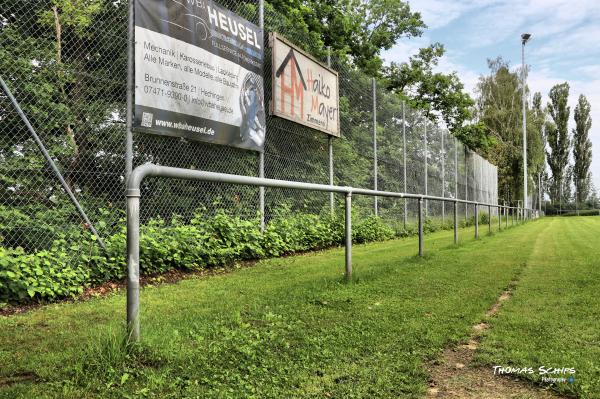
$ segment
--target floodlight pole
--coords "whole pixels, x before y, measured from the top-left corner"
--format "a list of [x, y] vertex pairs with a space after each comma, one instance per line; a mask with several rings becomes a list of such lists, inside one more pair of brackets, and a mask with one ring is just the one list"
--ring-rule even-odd
[[522, 71], [521, 69], [522, 77], [522, 114], [523, 136], [523, 207], [528, 207], [528, 183], [527, 160], [527, 145], [526, 122], [526, 83], [525, 60], [525, 45], [532, 35], [525, 33], [521, 35], [522, 41]]

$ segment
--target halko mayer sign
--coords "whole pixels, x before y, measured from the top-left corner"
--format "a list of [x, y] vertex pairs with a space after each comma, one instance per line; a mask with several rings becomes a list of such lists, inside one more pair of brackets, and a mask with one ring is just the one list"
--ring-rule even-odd
[[137, 0], [135, 10], [135, 111], [133, 128], [137, 131], [174, 136], [260, 151], [264, 148], [266, 124], [265, 119], [263, 77], [263, 32], [255, 25], [209, 0]]
[[272, 63], [273, 67], [272, 86], [272, 100], [270, 106], [270, 112], [275, 115], [310, 127], [319, 130], [336, 137], [340, 137], [339, 108], [339, 85], [337, 72], [323, 65], [303, 51], [275, 33], [270, 34], [270, 46], [272, 50]]

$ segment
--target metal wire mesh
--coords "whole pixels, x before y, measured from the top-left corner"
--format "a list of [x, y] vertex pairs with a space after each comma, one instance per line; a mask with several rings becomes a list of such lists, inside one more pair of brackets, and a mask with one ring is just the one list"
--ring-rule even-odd
[[[108, 236], [123, 225], [124, 203], [127, 36], [127, 0], [100, 0], [88, 3], [99, 5], [80, 10], [86, 18], [72, 19], [48, 0], [6, 0], [0, 13], [0, 71], [101, 235]], [[411, 109], [383, 87], [377, 87], [373, 98], [372, 80], [351, 65], [346, 58], [331, 57], [331, 67], [339, 72], [341, 139], [332, 139], [334, 184], [373, 188], [377, 180], [379, 190], [442, 195], [447, 197], [492, 202], [497, 202], [497, 169], [479, 156], [468, 150], [442, 127], [432, 123], [418, 111]], [[26, 128], [5, 96], [0, 95], [0, 233], [2, 245], [34, 251], [46, 248], [55, 240], [64, 237], [74, 239], [85, 227], [49, 169]], [[151, 179], [144, 183], [142, 198], [142, 222], [159, 217], [169, 220], [175, 214], [187, 219], [200, 207], [208, 213], [225, 208], [245, 218], [258, 218], [260, 189], [211, 183]], [[325, 134], [273, 116], [267, 116], [267, 137], [264, 154], [264, 177], [329, 184], [329, 139]], [[133, 166], [149, 161], [163, 165], [255, 176], [259, 175], [259, 153], [176, 138], [134, 133]], [[265, 194], [265, 217], [267, 222], [281, 206], [315, 214], [329, 208], [329, 194], [266, 189]], [[287, 22], [265, 3], [265, 32], [276, 31], [312, 54], [320, 61], [327, 62], [327, 50], [315, 35]], [[397, 228], [416, 221], [417, 202], [379, 197], [376, 212], [389, 224]], [[257, 2], [222, 1], [222, 5], [256, 24], [260, 23]], [[430, 200], [426, 207], [428, 218], [447, 219], [452, 210]], [[269, 48], [265, 46], [265, 103], [269, 103], [271, 94], [271, 56]], [[375, 211], [373, 198], [357, 197], [353, 205], [367, 214]], [[374, 124], [377, 132], [377, 167], [375, 171]], [[470, 210], [460, 206], [461, 215], [468, 218]]]

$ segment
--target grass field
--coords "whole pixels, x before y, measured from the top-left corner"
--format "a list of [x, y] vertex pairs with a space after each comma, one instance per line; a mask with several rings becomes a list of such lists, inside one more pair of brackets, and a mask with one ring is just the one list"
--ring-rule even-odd
[[559, 388], [588, 397], [599, 397], [600, 323], [599, 271], [594, 266], [598, 264], [600, 218], [547, 218], [485, 237], [487, 226], [481, 226], [482, 238], [475, 242], [472, 229], [461, 230], [461, 246], [453, 247], [451, 230], [426, 236], [426, 257], [416, 258], [416, 238], [354, 246], [354, 281], [346, 284], [343, 279], [343, 249], [263, 261], [254, 266], [223, 275], [185, 280], [175, 284], [142, 289], [142, 345], [133, 347], [123, 346], [125, 301], [123, 293], [83, 302], [52, 305], [21, 315], [0, 318], [0, 397], [135, 397], [264, 398], [303, 397], [370, 398], [423, 397], [429, 376], [426, 363], [439, 356], [444, 348], [465, 340], [510, 282], [518, 277], [515, 294], [491, 321], [477, 360], [483, 364], [574, 367], [577, 371], [575, 383]]
[[[572, 393], [585, 398], [600, 398], [600, 217], [584, 217], [562, 218], [546, 218], [540, 224], [545, 228], [536, 236], [534, 249], [520, 278], [513, 296], [503, 307], [496, 318], [492, 322], [478, 354], [478, 361], [485, 364], [510, 365], [516, 367], [575, 368], [574, 383], [559, 383], [554, 387], [560, 392]], [[540, 382], [542, 377], [537, 371], [532, 374], [524, 374], [525, 378]], [[545, 374], [546, 377], [560, 377], [561, 375]]]

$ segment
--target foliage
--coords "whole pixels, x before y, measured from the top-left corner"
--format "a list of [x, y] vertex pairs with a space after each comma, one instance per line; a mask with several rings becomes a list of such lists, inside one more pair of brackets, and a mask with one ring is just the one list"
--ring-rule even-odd
[[409, 37], [420, 36], [425, 26], [419, 13], [411, 11], [408, 2], [401, 0], [376, 0], [367, 2], [358, 0], [341, 0], [323, 1], [313, 0], [305, 1], [295, 0], [289, 1], [273, 0], [268, 2], [281, 16], [285, 16], [295, 24], [306, 26], [308, 32], [321, 38], [324, 45], [320, 50], [329, 46], [335, 54], [339, 56], [348, 55], [352, 63], [362, 71], [372, 76], [379, 75], [383, 62], [380, 56], [381, 51], [389, 49], [402, 37]]
[[577, 216], [599, 216], [600, 214], [600, 210], [596, 209], [582, 209], [584, 210], [574, 211], [570, 211], [562, 213], [560, 216], [570, 217]]
[[[488, 61], [489, 75], [480, 77], [477, 87], [478, 94], [476, 115], [485, 128], [489, 137], [490, 146], [482, 152], [490, 161], [498, 166], [498, 185], [499, 197], [511, 203], [523, 198], [523, 161], [522, 100], [523, 88], [521, 82], [521, 70], [511, 71], [509, 63], [500, 58]], [[533, 176], [537, 182], [537, 174], [544, 169], [544, 128], [545, 114], [541, 106], [541, 93], [535, 93], [533, 97], [533, 104], [526, 109], [527, 125], [527, 144], [528, 178], [532, 181]]]
[[[417, 54], [410, 57], [408, 62], [398, 64], [393, 61], [389, 67], [384, 68], [384, 73], [388, 87], [396, 92], [412, 106], [418, 109], [424, 110], [426, 116], [435, 120], [439, 115], [452, 133], [462, 132], [462, 136], [469, 137], [474, 127], [465, 128], [465, 123], [472, 118], [471, 108], [475, 103], [464, 90], [464, 86], [455, 72], [448, 74], [433, 71], [445, 51], [444, 46], [438, 42], [428, 47], [421, 48]], [[486, 144], [485, 140], [475, 141], [478, 136], [474, 135], [469, 144], [476, 145], [475, 149]]]
[[552, 174], [552, 185], [550, 189], [550, 198], [555, 203], [564, 198], [564, 193], [565, 187], [571, 186], [567, 174], [571, 141], [569, 137], [568, 124], [570, 109], [568, 105], [569, 86], [567, 82], [553, 86], [549, 93], [550, 101], [548, 105], [548, 110], [553, 123], [549, 125], [546, 131], [546, 135], [549, 149], [546, 153], [547, 161]]
[[70, 265], [69, 251], [80, 250], [74, 246], [65, 248], [66, 242], [61, 242], [50, 250], [46, 250], [31, 254], [26, 254], [22, 248], [10, 249], [0, 247], [0, 302], [17, 301], [24, 301], [31, 298], [36, 298], [50, 300], [56, 298], [71, 296], [81, 293], [85, 284], [89, 281], [90, 270], [83, 265]]
[[[293, 212], [286, 208], [278, 211], [276, 217], [270, 221], [264, 234], [260, 232], [258, 220], [246, 220], [221, 209], [211, 216], [204, 210], [198, 210], [188, 224], [175, 215], [169, 222], [162, 219], [153, 219], [141, 227], [140, 244], [140, 255], [141, 275], [154, 275], [175, 269], [189, 271], [225, 266], [237, 261], [265, 258], [324, 248], [342, 244], [344, 239], [344, 223], [341, 213], [330, 215], [328, 211], [321, 215]], [[126, 268], [125, 255], [126, 228], [122, 227], [119, 231], [105, 239], [107, 254], [101, 253], [89, 232], [74, 238], [64, 235], [55, 241], [50, 249], [29, 253], [20, 247], [13, 249], [0, 247], [0, 302], [14, 301], [21, 302], [33, 298], [47, 300], [75, 295], [82, 292], [83, 287], [125, 277]], [[386, 240], [394, 237], [395, 232], [378, 218], [372, 216], [364, 217], [355, 212], [353, 216], [353, 242], [360, 243]], [[80, 259], [74, 265], [72, 259]], [[119, 225], [125, 226], [124, 219]]]
[[573, 156], [574, 160], [573, 171], [573, 176], [576, 192], [576, 200], [579, 202], [585, 202], [590, 194], [591, 172], [589, 171], [592, 160], [592, 144], [589, 138], [589, 131], [592, 125], [591, 115], [590, 117], [591, 108], [590, 104], [584, 95], [580, 95], [574, 113], [574, 117], [576, 126], [573, 130]]

